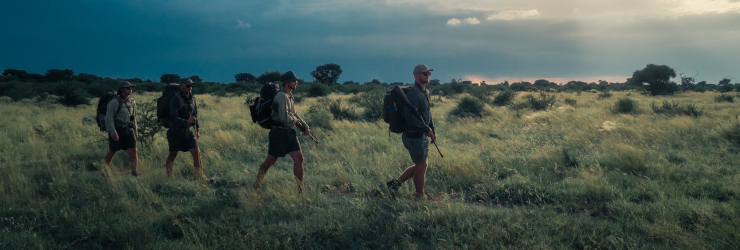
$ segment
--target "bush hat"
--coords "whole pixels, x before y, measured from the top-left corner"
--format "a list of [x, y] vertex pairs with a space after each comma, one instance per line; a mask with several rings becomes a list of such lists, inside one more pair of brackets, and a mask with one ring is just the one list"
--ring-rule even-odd
[[180, 78], [179, 83], [179, 84], [192, 85], [195, 83], [189, 78]]
[[133, 85], [131, 84], [127, 81], [123, 81], [119, 83], [118, 86], [119, 90], [121, 88], [130, 87], [128, 88], [132, 87], [134, 87], [137, 85]]
[[433, 71], [434, 70], [427, 67], [427, 66], [423, 64], [420, 64], [416, 66], [413, 71], [413, 74], [415, 74], [427, 72]]
[[299, 79], [295, 74], [293, 71], [288, 71], [281, 76], [281, 80], [283, 83], [287, 82], [296, 81]]

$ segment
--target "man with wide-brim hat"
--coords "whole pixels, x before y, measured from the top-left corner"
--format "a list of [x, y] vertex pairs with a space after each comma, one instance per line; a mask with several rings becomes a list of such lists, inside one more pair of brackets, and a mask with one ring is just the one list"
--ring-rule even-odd
[[303, 188], [303, 179], [304, 175], [303, 168], [303, 164], [304, 158], [296, 132], [293, 128], [299, 128], [305, 136], [311, 133], [308, 126], [296, 112], [294, 107], [295, 102], [292, 91], [297, 88], [298, 78], [293, 71], [288, 71], [281, 76], [283, 88], [274, 96], [273, 106], [272, 119], [281, 125], [272, 127], [269, 133], [268, 154], [265, 160], [260, 166], [257, 178], [253, 185], [257, 190], [260, 186], [263, 178], [271, 166], [275, 164], [278, 158], [290, 155], [293, 161], [293, 170], [299, 193]]
[[200, 135], [198, 131], [199, 126], [198, 119], [198, 112], [196, 103], [196, 99], [192, 93], [192, 90], [195, 84], [190, 78], [181, 78], [179, 81], [180, 90], [172, 97], [169, 106], [170, 112], [169, 127], [167, 134], [169, 153], [166, 162], [166, 169], [168, 176], [172, 176], [175, 159], [179, 152], [190, 152], [193, 158], [196, 178], [205, 180], [206, 178], [203, 172], [202, 165], [201, 152], [197, 144], [197, 140]]
[[137, 176], [138, 153], [136, 145], [136, 140], [138, 136], [138, 129], [135, 117], [135, 101], [131, 98], [133, 85], [127, 81], [123, 81], [118, 84], [118, 90], [117, 94], [107, 105], [105, 124], [106, 130], [109, 134], [109, 151], [104, 158], [104, 162], [106, 166], [110, 165], [115, 154], [120, 150], [127, 150], [129, 155], [129, 161], [132, 175]]

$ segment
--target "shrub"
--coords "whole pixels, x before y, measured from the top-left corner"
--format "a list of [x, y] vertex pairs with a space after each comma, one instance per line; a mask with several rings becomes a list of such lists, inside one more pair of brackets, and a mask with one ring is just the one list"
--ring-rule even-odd
[[534, 97], [532, 94], [525, 96], [526, 101], [531, 105], [531, 109], [535, 110], [536, 111], [542, 110], [546, 110], [552, 107], [556, 101], [557, 100], [555, 95], [549, 94], [545, 92], [540, 92], [538, 97]]
[[612, 96], [612, 93], [608, 91], [604, 91], [599, 94], [597, 98], [602, 99], [608, 98]]
[[371, 122], [376, 121], [382, 118], [383, 99], [385, 94], [384, 90], [378, 89], [364, 92], [356, 96], [360, 98], [358, 103], [364, 110], [363, 116], [364, 116], [366, 120]]
[[143, 103], [137, 107], [137, 117], [138, 133], [139, 135], [138, 140], [142, 142], [142, 144], [146, 145], [154, 141], [155, 135], [161, 131], [161, 127], [157, 116], [157, 103], [156, 99]]
[[329, 87], [323, 84], [310, 84], [310, 86], [308, 90], [308, 97], [315, 97], [326, 96], [330, 92]]
[[334, 119], [341, 120], [346, 120], [353, 121], [358, 120], [359, 116], [353, 108], [342, 104], [343, 100], [342, 99], [334, 100], [328, 100], [323, 102], [328, 108], [329, 112], [333, 115]]
[[638, 111], [638, 103], [629, 97], [619, 98], [618, 100], [615, 104], [614, 109], [614, 113], [619, 113], [628, 114], [637, 113]]
[[55, 91], [53, 92], [61, 97], [58, 101], [60, 104], [70, 106], [82, 105], [86, 105], [90, 104], [90, 100], [92, 97], [86, 90], [84, 84], [77, 82], [71, 82], [69, 83], [59, 83], [54, 87]]
[[720, 135], [725, 139], [734, 144], [737, 146], [740, 146], [740, 121], [736, 115], [736, 122], [728, 127], [723, 127], [721, 131], [720, 130]]
[[695, 104], [691, 103], [680, 103], [664, 101], [661, 105], [657, 105], [654, 101], [650, 105], [652, 109], [656, 114], [677, 115], [684, 115], [697, 117], [703, 114], [703, 109], [699, 109]]
[[318, 104], [320, 105], [315, 105], [310, 107], [306, 115], [306, 121], [309, 126], [313, 127], [317, 127], [328, 130], [333, 130], [332, 122], [333, 118], [332, 115], [325, 105]]
[[715, 96], [715, 101], [718, 102], [728, 102], [732, 103], [734, 102], [734, 98], [732, 95], [726, 94], [721, 94], [717, 96]]
[[464, 97], [459, 101], [458, 105], [455, 109], [450, 112], [450, 115], [461, 117], [482, 117], [482, 113], [484, 105], [476, 99], [472, 97]]
[[569, 105], [573, 107], [575, 107], [577, 103], [577, 100], [573, 98], [569, 97], [568, 97], [564, 99], [564, 102]]
[[718, 87], [718, 91], [721, 93], [725, 93], [730, 92], [734, 90], [734, 86], [731, 84], [723, 84]]
[[512, 103], [512, 102], [516, 95], [516, 92], [509, 90], [505, 90], [507, 91], [499, 92], [493, 100], [493, 104], [497, 106], [504, 106], [509, 104]]

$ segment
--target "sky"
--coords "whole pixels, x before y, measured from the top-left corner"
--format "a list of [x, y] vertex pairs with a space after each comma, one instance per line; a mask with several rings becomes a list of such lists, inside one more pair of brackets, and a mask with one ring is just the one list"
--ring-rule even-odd
[[716, 84], [725, 77], [740, 81], [740, 0], [524, 0], [514, 1], [492, 0], [248, 0], [77, 0], [55, 1], [24, 0], [0, 2], [0, 70], [11, 68], [42, 74], [55, 68], [112, 77], [151, 79], [157, 81], [163, 73], [176, 73], [183, 77], [197, 75], [206, 81], [233, 82], [235, 74], [247, 72], [257, 76], [268, 71], [294, 71], [301, 79], [314, 80], [310, 73], [318, 66], [330, 63], [339, 64], [343, 71], [339, 81], [369, 82], [374, 78], [384, 82], [413, 82], [412, 70], [418, 64], [425, 64], [434, 70], [431, 78], [446, 82], [455, 79], [492, 83], [542, 80], [563, 83], [573, 80], [621, 82], [648, 64], [668, 65], [681, 75]]

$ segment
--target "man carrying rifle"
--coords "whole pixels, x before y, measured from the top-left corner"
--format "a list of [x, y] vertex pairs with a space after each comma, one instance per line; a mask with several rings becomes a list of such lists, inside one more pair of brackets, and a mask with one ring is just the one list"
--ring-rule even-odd
[[[433, 144], [436, 140], [436, 136], [430, 110], [429, 93], [426, 89], [432, 70], [423, 64], [419, 64], [414, 68], [413, 72], [415, 83], [406, 94], [408, 100], [413, 107], [405, 106], [402, 113], [406, 121], [405, 130], [402, 135], [402, 142], [409, 152], [414, 165], [406, 169], [398, 178], [388, 181], [387, 185], [390, 190], [392, 195], [395, 196], [401, 184], [407, 180], [413, 178], [415, 189], [416, 198], [424, 198], [424, 192], [425, 178], [428, 162], [427, 158], [428, 156], [429, 137]], [[415, 115], [413, 108], [417, 108], [420, 118]]]
[[269, 134], [268, 154], [264, 162], [260, 165], [258, 175], [254, 185], [255, 190], [259, 188], [262, 180], [270, 167], [275, 164], [278, 158], [289, 154], [293, 161], [293, 170], [297, 184], [299, 193], [302, 192], [303, 184], [303, 163], [304, 159], [294, 127], [298, 127], [304, 135], [309, 135], [310, 131], [308, 126], [295, 111], [294, 103], [295, 103], [292, 91], [296, 89], [298, 79], [293, 71], [288, 71], [280, 77], [284, 87], [274, 96], [273, 106], [272, 119], [281, 125], [271, 127]]
[[196, 100], [192, 93], [192, 89], [194, 85], [193, 81], [188, 78], [181, 78], [179, 82], [180, 91], [175, 94], [172, 98], [169, 105], [170, 112], [169, 127], [167, 134], [169, 149], [169, 154], [166, 161], [166, 169], [168, 176], [172, 176], [174, 161], [180, 151], [185, 152], [190, 152], [193, 158], [194, 166], [197, 178], [204, 180], [206, 179], [202, 169], [201, 152], [197, 145], [197, 140], [199, 136], [198, 130], [199, 126], [198, 121], [198, 114]]

